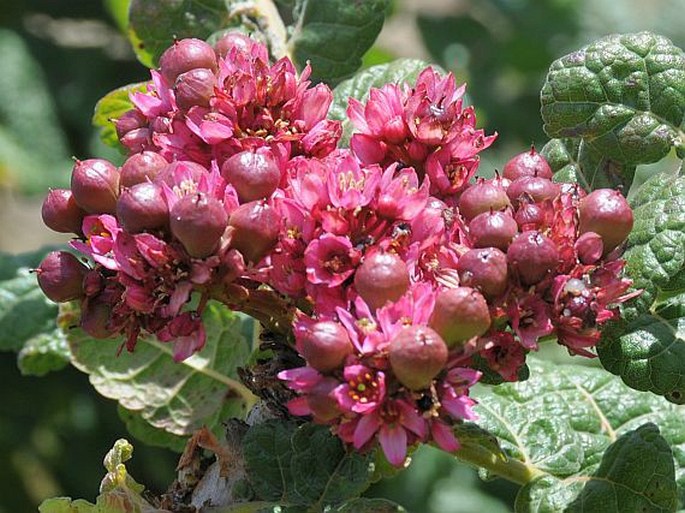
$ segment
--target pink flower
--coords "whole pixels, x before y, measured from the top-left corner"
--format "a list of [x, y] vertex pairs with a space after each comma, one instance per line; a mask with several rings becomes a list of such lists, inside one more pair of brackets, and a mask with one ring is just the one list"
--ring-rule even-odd
[[95, 215], [86, 216], [83, 221], [82, 230], [86, 238], [85, 242], [78, 240], [74, 240], [70, 244], [73, 248], [90, 257], [106, 268], [115, 271], [119, 269], [119, 266], [114, 255], [114, 245], [117, 237], [121, 230], [115, 217], [107, 214], [97, 216]]
[[397, 467], [402, 466], [406, 458], [408, 445], [412, 445], [418, 440], [423, 440], [426, 436], [427, 431], [426, 420], [421, 417], [407, 400], [400, 399], [387, 401], [379, 408], [359, 418], [353, 433], [353, 444], [355, 448], [361, 449], [376, 435], [386, 457], [391, 464]]
[[306, 267], [307, 279], [314, 284], [324, 284], [328, 287], [336, 287], [352, 275], [360, 259], [359, 251], [354, 249], [348, 238], [324, 233], [320, 238], [312, 241], [304, 252], [304, 260]]
[[206, 340], [206, 333], [200, 317], [195, 312], [186, 312], [177, 316], [169, 323], [156, 333], [158, 339], [163, 342], [173, 342], [174, 346], [173, 353], [174, 360], [178, 362], [186, 359], [204, 347]]
[[450, 370], [444, 380], [442, 380], [439, 386], [439, 392], [441, 407], [455, 420], [474, 420], [478, 417], [472, 409], [476, 402], [468, 396], [469, 390], [480, 378], [481, 373], [472, 369], [457, 367]]
[[393, 164], [384, 171], [379, 184], [380, 189], [375, 198], [374, 207], [380, 216], [395, 220], [411, 220], [421, 213], [426, 205], [428, 198], [430, 184], [429, 179], [425, 176], [420, 188], [416, 172], [411, 168], [406, 168], [399, 170], [397, 164]]
[[530, 294], [524, 294], [523, 297], [518, 297], [510, 303], [508, 310], [511, 325], [525, 348], [537, 350], [537, 340], [552, 333], [554, 328], [550, 316], [550, 306], [538, 296]]
[[358, 162], [350, 152], [341, 153], [338, 160], [329, 171], [326, 178], [331, 206], [352, 210], [368, 205], [375, 196], [377, 187], [381, 177], [380, 169], [376, 166], [361, 168]]
[[346, 366], [343, 373], [345, 382], [339, 386], [334, 391], [334, 395], [338, 402], [341, 410], [346, 412], [353, 413], [364, 414], [372, 411], [379, 407], [385, 398], [386, 393], [385, 382], [385, 374], [381, 371], [376, 371], [370, 368], [360, 364], [352, 364]]

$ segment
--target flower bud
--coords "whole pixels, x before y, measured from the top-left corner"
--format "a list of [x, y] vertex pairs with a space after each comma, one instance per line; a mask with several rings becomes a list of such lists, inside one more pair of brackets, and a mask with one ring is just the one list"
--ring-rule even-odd
[[604, 254], [606, 255], [626, 240], [633, 226], [633, 216], [632, 211], [624, 196], [620, 192], [610, 189], [596, 189], [580, 201], [579, 210], [579, 229], [580, 233], [594, 232], [601, 236], [604, 246]]
[[166, 80], [169, 85], [173, 85], [179, 75], [196, 68], [207, 68], [214, 72], [217, 68], [216, 56], [213, 48], [208, 44], [201, 40], [193, 38], [182, 39], [177, 41], [162, 54], [159, 61], [161, 74]]
[[221, 169], [221, 173], [225, 180], [235, 188], [241, 203], [268, 198], [277, 188], [281, 180], [281, 172], [271, 150], [267, 148], [260, 148], [255, 151], [248, 150], [235, 154], [224, 162]]
[[53, 251], [46, 256], [36, 270], [38, 283], [41, 289], [48, 298], [55, 302], [66, 302], [83, 297], [83, 283], [84, 277], [89, 269], [77, 259], [73, 254], [62, 251]]
[[503, 169], [503, 176], [513, 181], [524, 176], [535, 176], [552, 180], [553, 173], [546, 159], [531, 146], [531, 150], [519, 154], [515, 156], [506, 163]]
[[533, 285], [541, 281], [557, 268], [559, 263], [559, 252], [553, 241], [538, 231], [527, 231], [517, 236], [509, 247], [507, 253], [507, 261], [513, 273], [518, 276], [522, 284], [526, 286]]
[[388, 349], [390, 365], [395, 376], [400, 383], [412, 390], [426, 389], [446, 364], [448, 355], [448, 348], [438, 333], [426, 326], [409, 326], [401, 330], [389, 344]]
[[507, 257], [502, 251], [493, 247], [470, 250], [460, 257], [457, 267], [461, 285], [478, 289], [486, 298], [493, 299], [503, 294], [507, 290], [508, 278]]
[[541, 177], [533, 176], [523, 176], [513, 181], [507, 189], [507, 195], [512, 202], [516, 204], [522, 196], [531, 198], [533, 202], [541, 202], [547, 200], [553, 200], [559, 193], [559, 186], [550, 180]]
[[357, 291], [367, 304], [373, 309], [379, 308], [388, 302], [396, 302], [407, 290], [410, 283], [409, 275], [406, 265], [402, 259], [394, 253], [381, 251], [375, 251], [366, 255], [363, 261], [356, 271], [354, 278], [354, 284]]
[[190, 256], [194, 258], [204, 258], [209, 256], [215, 251], [227, 225], [228, 215], [223, 205], [220, 201], [200, 192], [182, 196], [172, 208], [170, 214], [170, 220], [171, 232], [183, 245]]
[[111, 163], [103, 159], [90, 159], [76, 162], [72, 170], [71, 183], [71, 188], [74, 199], [80, 207], [90, 214], [114, 213], [116, 209], [116, 203], [119, 191], [119, 170]]
[[248, 52], [254, 43], [250, 37], [240, 32], [234, 31], [230, 31], [223, 35], [215, 42], [214, 47], [217, 56], [222, 58], [226, 57], [232, 48], [236, 47], [243, 52]]
[[505, 190], [491, 182], [487, 182], [483, 180], [479, 180], [478, 182], [465, 190], [462, 194], [459, 200], [458, 207], [460, 212], [465, 219], [469, 221], [481, 213], [492, 210], [496, 211], [511, 206], [509, 199]]
[[518, 232], [518, 227], [516, 222], [509, 212], [495, 211], [490, 211], [479, 214], [471, 220], [468, 226], [469, 230], [469, 236], [474, 247], [478, 248], [491, 247], [495, 247], [505, 251]]
[[601, 236], [594, 232], [586, 232], [577, 239], [574, 246], [576, 250], [580, 262], [584, 264], [594, 264], [601, 258], [604, 251], [604, 245]]
[[474, 337], [482, 335], [489, 329], [491, 322], [488, 306], [482, 294], [470, 287], [458, 287], [451, 289], [444, 289], [438, 292], [434, 309], [429, 321], [429, 326], [441, 336], [449, 348], [455, 347], [459, 344]]
[[169, 210], [160, 186], [156, 183], [144, 182], [129, 188], [124, 188], [117, 203], [117, 218], [126, 231], [130, 233], [137, 233], [147, 230], [152, 230], [166, 226], [169, 222]]
[[80, 234], [83, 219], [86, 214], [76, 203], [73, 197], [71, 190], [65, 189], [51, 189], [45, 199], [42, 206], [41, 213], [44, 224], [49, 228], [57, 232]]
[[103, 339], [108, 338], [114, 335], [116, 330], [112, 328], [110, 320], [112, 312], [113, 304], [107, 294], [103, 294], [88, 298], [82, 305], [80, 327], [90, 336], [96, 339]]
[[233, 229], [230, 246], [241, 252], [246, 262], [256, 263], [266, 256], [276, 243], [280, 232], [281, 218], [278, 212], [264, 201], [253, 201], [241, 205], [232, 212], [228, 223]]
[[179, 108], [183, 110], [187, 110], [194, 106], [199, 106], [208, 107], [210, 98], [214, 95], [214, 89], [216, 85], [216, 78], [212, 70], [204, 68], [196, 68], [179, 75], [175, 82], [174, 87], [176, 102]]
[[138, 109], [132, 109], [127, 111], [114, 121], [115, 128], [118, 138], [121, 139], [133, 130], [139, 129], [147, 127], [148, 121], [146, 117]]
[[144, 151], [130, 156], [122, 165], [120, 171], [120, 188], [131, 187], [134, 185], [148, 181], [153, 181], [159, 173], [168, 163], [164, 157], [158, 153], [151, 151]]
[[338, 323], [333, 321], [319, 321], [303, 331], [297, 339], [298, 350], [306, 360], [309, 365], [320, 372], [330, 372], [340, 367], [347, 356], [353, 352], [353, 347], [346, 329]]

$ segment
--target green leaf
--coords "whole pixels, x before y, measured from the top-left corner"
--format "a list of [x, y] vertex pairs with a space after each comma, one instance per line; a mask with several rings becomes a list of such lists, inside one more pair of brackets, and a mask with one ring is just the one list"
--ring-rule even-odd
[[0, 184], [32, 193], [44, 192], [47, 185], [59, 186], [68, 184], [68, 171], [71, 166], [65, 137], [60, 127], [55, 105], [50, 92], [50, 87], [38, 63], [21, 37], [13, 31], [0, 29], [0, 67], [3, 71], [0, 75], [0, 166]]
[[390, 4], [390, 0], [366, 0], [362, 2], [345, 0], [298, 0], [295, 10], [295, 26], [288, 43], [289, 53], [300, 70], [307, 62], [311, 62], [313, 80], [326, 82], [334, 85], [353, 74], [361, 65], [363, 56], [373, 44], [382, 27], [387, 10]]
[[[641, 456], [630, 459], [632, 453], [617, 453], [604, 451], [622, 436], [649, 422], [659, 425], [662, 437], [672, 446], [675, 462], [675, 478], [681, 490], [685, 484], [685, 419], [680, 408], [654, 395], [632, 390], [614, 377], [600, 369], [575, 365], [560, 365], [529, 358], [531, 377], [527, 382], [509, 383], [489, 388], [479, 388], [473, 395], [478, 398], [479, 425], [497, 437], [511, 464], [522, 465], [529, 470], [528, 477], [537, 478], [521, 490], [518, 501], [521, 506], [516, 510], [523, 512], [561, 511], [575, 500], [581, 492], [577, 483], [587, 482], [600, 467], [604, 456], [608, 464], [619, 454], [621, 458], [613, 463], [625, 468], [628, 475], [621, 478], [647, 482], [659, 474], [648, 465], [634, 464]], [[675, 501], [675, 486], [667, 479], [667, 500]], [[594, 511], [622, 513], [641, 509], [614, 509], [608, 508]]]
[[635, 172], [635, 166], [622, 164], [622, 163], [608, 158], [581, 139], [565, 138], [567, 139], [552, 139], [542, 148], [541, 153], [547, 160], [554, 173], [554, 180], [558, 182], [578, 183], [587, 191], [599, 188], [607, 188], [626, 187], [632, 182]]
[[[37, 337], [44, 342], [50, 342], [41, 337], [52, 332], [56, 328], [55, 319], [57, 315], [57, 306], [46, 298], [37, 285], [36, 276], [30, 272], [30, 268], [37, 266], [47, 251], [41, 250], [36, 252], [15, 256], [0, 253], [0, 350], [9, 351], [20, 351], [28, 341]], [[34, 344], [41, 344], [37, 338]], [[56, 354], [61, 354], [62, 350], [58, 350]], [[53, 347], [58, 349], [58, 344]]]
[[226, 0], [131, 0], [129, 12], [129, 36], [135, 52], [140, 62], [151, 68], [156, 66], [161, 55], [173, 42], [174, 38], [179, 39], [190, 37], [206, 39], [213, 33], [227, 26], [230, 19]]
[[[660, 434], [657, 426], [648, 423], [623, 435], [608, 447], [597, 470], [586, 479], [580, 480], [573, 477], [566, 480], [561, 480], [546, 476], [525, 486], [517, 497], [516, 511], [526, 512], [563, 511], [567, 513], [622, 512], [633, 511], [663, 513], [675, 511], [678, 502], [674, 471], [673, 454], [667, 442]], [[640, 472], [635, 472], [636, 462], [639, 462]]]
[[401, 506], [389, 500], [377, 498], [359, 498], [345, 503], [333, 511], [336, 513], [406, 513], [406, 510]]
[[329, 428], [312, 424], [298, 426], [293, 422], [271, 420], [250, 428], [244, 438], [244, 452], [249, 478], [257, 495], [263, 500], [277, 502], [284, 505], [311, 506], [318, 511], [326, 506], [336, 505], [348, 499], [356, 497], [368, 486], [373, 475], [373, 453], [363, 455], [347, 451], [340, 440], [331, 434]]
[[541, 93], [542, 111], [545, 132], [553, 138], [580, 137], [596, 151], [608, 158], [628, 165], [655, 162], [664, 157], [674, 145], [681, 146], [685, 143], [683, 128], [685, 109], [685, 55], [666, 38], [646, 32], [636, 34], [610, 35], [595, 42], [554, 62], [551, 66]]
[[241, 415], [252, 403], [253, 397], [243, 385], [236, 380], [236, 371], [249, 357], [250, 345], [240, 333], [240, 319], [225, 306], [218, 303], [209, 303], [203, 315], [207, 338], [206, 346], [202, 351], [179, 363], [174, 362], [172, 347], [151, 338], [140, 337], [133, 353], [123, 352], [117, 356], [121, 340], [96, 340], [89, 337], [80, 329], [69, 330], [67, 334], [73, 357], [73, 364], [80, 370], [88, 374], [91, 383], [100, 394], [118, 401], [122, 407], [140, 414], [141, 418], [154, 427], [185, 438], [204, 425], [213, 430], [220, 430], [220, 423], [228, 417]]
[[183, 452], [187, 442], [186, 438], [181, 436], [172, 434], [164, 430], [155, 428], [148, 422], [144, 420], [141, 413], [129, 410], [119, 405], [118, 410], [119, 416], [125, 424], [127, 430], [131, 435], [145, 444], [150, 445], [167, 448], [179, 453]]
[[395, 84], [405, 82], [413, 84], [422, 70], [430, 64], [424, 61], [416, 59], [398, 59], [389, 63], [377, 65], [363, 70], [351, 78], [340, 83], [333, 91], [334, 97], [328, 114], [329, 118], [342, 121], [343, 131], [342, 141], [345, 146], [349, 144], [349, 140], [352, 134], [353, 127], [346, 114], [349, 98], [354, 98], [363, 103], [367, 100], [370, 88], [379, 88], [386, 84], [393, 83]]
[[678, 174], [669, 174], [659, 173], [647, 180], [631, 200], [635, 222], [628, 240], [628, 248], [624, 255], [627, 262], [626, 273], [634, 282], [634, 288], [644, 289], [644, 293], [623, 310], [628, 317], [633, 317], [636, 313], [648, 311], [662, 291], [675, 292], [685, 290], [685, 286], [679, 278], [685, 266], [685, 177]]
[[128, 12], [130, 5], [130, 0], [104, 0], [104, 5], [110, 15], [115, 22], [118, 28], [124, 33], [126, 33], [128, 22]]
[[54, 498], [45, 500], [39, 507], [39, 513], [159, 513], [163, 511], [148, 503], [141, 495], [145, 488], [136, 482], [128, 473], [124, 463], [130, 459], [132, 455], [133, 447], [124, 438], [116, 441], [114, 446], [105, 457], [104, 464], [108, 471], [100, 485], [100, 493], [94, 505], [82, 499], [74, 500], [64, 497]]
[[108, 93], [96, 103], [92, 120], [92, 124], [99, 129], [100, 138], [106, 145], [117, 148], [123, 149], [118, 139], [115, 126], [114, 121], [126, 112], [135, 107], [129, 97], [131, 93], [138, 92], [145, 92], [147, 89], [147, 83], [136, 83], [127, 85], [116, 89]]
[[51, 331], [39, 334], [27, 340], [19, 352], [18, 357], [18, 365], [21, 372], [24, 375], [42, 376], [52, 371], [60, 370], [67, 366], [70, 362], [70, 352], [66, 337], [60, 329], [55, 328]]

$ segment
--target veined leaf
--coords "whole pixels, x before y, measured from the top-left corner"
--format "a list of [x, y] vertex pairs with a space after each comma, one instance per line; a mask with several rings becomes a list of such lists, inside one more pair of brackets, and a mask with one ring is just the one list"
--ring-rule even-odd
[[[474, 397], [478, 398], [479, 425], [497, 437], [506, 454], [529, 469], [536, 478], [521, 490], [518, 501], [520, 512], [541, 512], [563, 511], [577, 500], [586, 500], [584, 493], [599, 493], [605, 501], [606, 509], [588, 511], [616, 512], [643, 511], [611, 502], [611, 492], [607, 489], [581, 491], [584, 485], [602, 477], [608, 465], [616, 471], [605, 476], [619, 487], [636, 482], [658, 482], [663, 492], [659, 497], [659, 508], [669, 507], [677, 501], [676, 481], [682, 491], [685, 484], [685, 419], [680, 408], [654, 395], [635, 391], [600, 369], [573, 365], [557, 365], [530, 358], [531, 378], [527, 381], [474, 390]], [[672, 447], [676, 473], [669, 473], [665, 447], [666, 441]], [[641, 437], [650, 440], [656, 450], [645, 456], [645, 447], [636, 442]], [[648, 423], [658, 425], [665, 442], [658, 441], [654, 427], [644, 427]], [[639, 504], [644, 494], [630, 499], [626, 495], [625, 500], [635, 500], [630, 504]], [[671, 511], [667, 509], [648, 509], [644, 511]]]
[[215, 431], [226, 418], [239, 415], [253, 402], [253, 396], [236, 378], [236, 369], [246, 361], [250, 353], [250, 344], [240, 333], [240, 318], [221, 304], [209, 303], [202, 318], [207, 332], [207, 344], [202, 351], [179, 363], [174, 363], [172, 347], [150, 338], [140, 338], [133, 354], [124, 352], [117, 356], [120, 340], [97, 340], [90, 338], [80, 329], [69, 330], [67, 334], [73, 356], [73, 364], [80, 370], [88, 374], [91, 383], [100, 394], [116, 400], [125, 408], [137, 413], [150, 425], [174, 435], [187, 436], [203, 425]]
[[382, 27], [389, 4], [389, 0], [366, 0], [362, 2], [345, 0], [298, 0], [294, 11], [296, 20], [293, 32], [288, 42], [291, 56], [301, 70], [307, 62], [311, 62], [313, 79], [334, 85], [353, 74], [361, 65], [363, 56], [373, 44]]
[[656, 162], [665, 156], [673, 146], [682, 147], [685, 143], [684, 123], [685, 119], [685, 54], [666, 38], [646, 32], [636, 34], [610, 35], [556, 61], [552, 64], [541, 92], [542, 112], [545, 132], [551, 137], [580, 137], [595, 150], [607, 158], [629, 165]]

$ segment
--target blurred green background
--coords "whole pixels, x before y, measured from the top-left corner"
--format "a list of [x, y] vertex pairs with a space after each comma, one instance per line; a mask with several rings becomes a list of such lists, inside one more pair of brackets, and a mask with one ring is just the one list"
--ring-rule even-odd
[[[41, 226], [39, 211], [45, 189], [68, 183], [72, 157], [102, 156], [118, 162], [122, 155], [100, 143], [89, 122], [95, 102], [107, 92], [122, 85], [148, 78], [147, 70], [137, 63], [124, 34], [126, 0], [26, 0], [4, 4], [0, 12], [0, 227], [0, 251], [16, 253], [67, 241]], [[498, 143], [483, 155], [483, 172], [490, 172], [532, 142], [542, 147], [546, 140], [540, 125], [538, 95], [547, 68], [554, 59], [607, 33], [651, 30], [671, 38], [676, 45], [685, 47], [685, 12], [679, 0], [396, 0], [376, 46], [366, 56], [365, 65], [380, 63], [396, 57], [416, 57], [435, 62], [457, 74], [458, 81], [468, 81], [468, 95], [476, 106], [479, 122], [488, 133], [499, 132]], [[13, 353], [0, 353], [0, 374], [3, 384], [0, 403], [0, 513], [33, 513], [44, 498], [61, 494], [94, 500], [103, 471], [101, 460], [116, 438], [128, 436], [114, 404], [93, 392], [86, 376], [71, 368], [39, 378], [21, 376]], [[371, 488], [368, 495], [392, 498], [414, 513], [496, 513], [512, 511], [516, 487], [501, 481], [480, 481], [475, 471], [428, 447], [418, 452], [410, 469]], [[136, 451], [129, 471], [154, 492], [161, 492], [172, 480], [177, 454], [147, 446], [130, 437]]]

